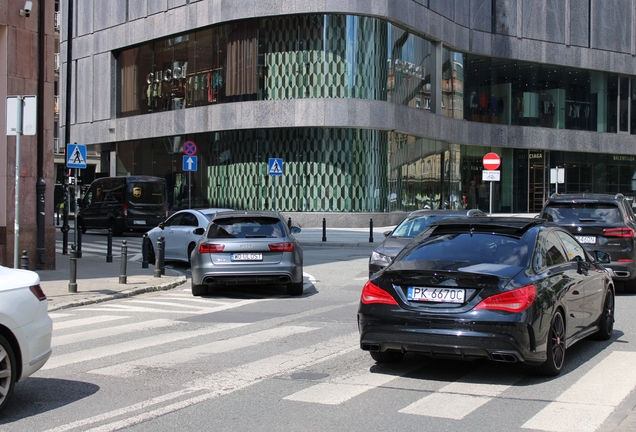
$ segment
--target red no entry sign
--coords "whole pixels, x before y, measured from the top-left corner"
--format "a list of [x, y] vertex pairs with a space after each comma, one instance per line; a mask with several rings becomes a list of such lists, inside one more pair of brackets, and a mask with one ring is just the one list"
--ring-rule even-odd
[[501, 160], [499, 156], [495, 153], [491, 152], [492, 153], [487, 153], [483, 158], [483, 165], [486, 170], [497, 170], [501, 164]]

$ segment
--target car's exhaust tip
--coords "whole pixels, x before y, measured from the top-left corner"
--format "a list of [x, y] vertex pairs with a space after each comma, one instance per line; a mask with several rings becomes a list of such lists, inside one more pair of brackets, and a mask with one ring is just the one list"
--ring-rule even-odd
[[491, 354], [492, 360], [495, 361], [501, 362], [514, 363], [518, 361], [517, 357], [515, 355], [508, 353], [498, 353], [496, 352]]
[[279, 278], [279, 282], [283, 284], [286, 284], [291, 282], [291, 281], [290, 277], [286, 276], [280, 276]]
[[380, 345], [378, 344], [361, 344], [361, 349], [365, 351], [370, 351], [377, 352], [381, 351]]

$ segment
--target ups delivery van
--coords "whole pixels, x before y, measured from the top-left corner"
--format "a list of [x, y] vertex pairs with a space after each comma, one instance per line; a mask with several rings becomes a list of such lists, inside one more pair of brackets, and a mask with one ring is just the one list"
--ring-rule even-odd
[[114, 235], [119, 235], [127, 231], [148, 231], [167, 219], [168, 214], [167, 183], [165, 179], [156, 177], [144, 176], [124, 176], [120, 177], [107, 177], [95, 179], [78, 204], [79, 208], [77, 219], [78, 226], [84, 233], [88, 229], [111, 229]]

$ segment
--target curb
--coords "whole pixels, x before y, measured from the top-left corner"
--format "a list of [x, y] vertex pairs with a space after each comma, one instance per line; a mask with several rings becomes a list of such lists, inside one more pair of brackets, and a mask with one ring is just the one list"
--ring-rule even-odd
[[140, 287], [113, 293], [113, 294], [102, 295], [56, 304], [48, 308], [48, 312], [71, 308], [72, 307], [81, 306], [99, 303], [114, 299], [125, 298], [149, 292], [169, 290], [178, 286], [185, 284], [186, 280], [186, 276], [178, 276], [172, 281], [157, 285], [144, 287]]

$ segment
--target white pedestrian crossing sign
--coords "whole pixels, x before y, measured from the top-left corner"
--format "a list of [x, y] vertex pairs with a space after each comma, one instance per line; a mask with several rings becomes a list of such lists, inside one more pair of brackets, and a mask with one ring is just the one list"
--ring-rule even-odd
[[283, 174], [283, 159], [281, 158], [271, 158], [270, 157], [268, 167], [269, 165], [269, 175], [274, 176], [282, 176]]
[[73, 144], [67, 144], [67, 155], [66, 164], [67, 168], [85, 169], [87, 165], [87, 156], [86, 146], [82, 144]]

